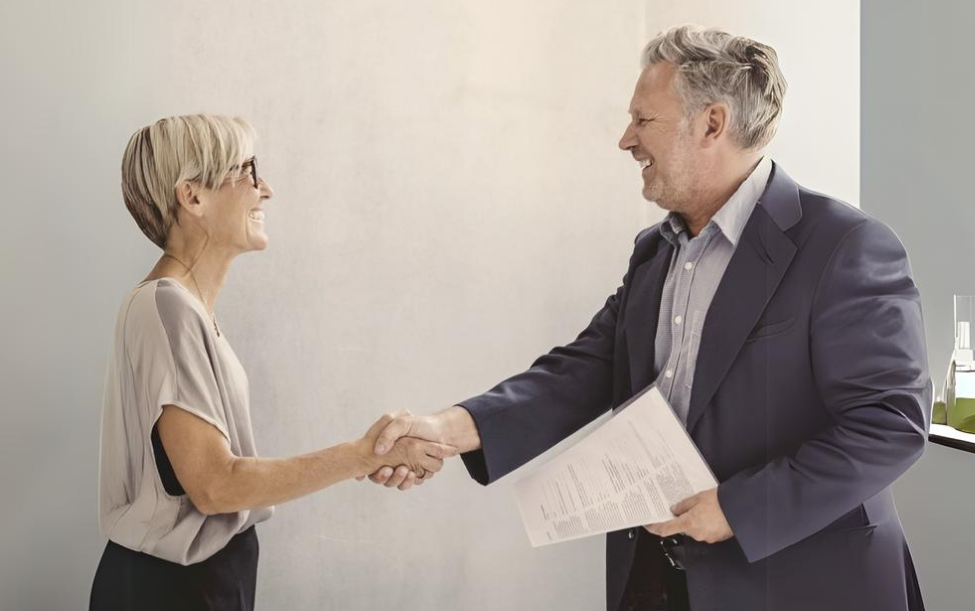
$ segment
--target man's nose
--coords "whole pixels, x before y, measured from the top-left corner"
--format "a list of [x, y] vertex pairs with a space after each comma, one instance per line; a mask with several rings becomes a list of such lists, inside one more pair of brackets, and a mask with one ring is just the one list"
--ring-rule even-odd
[[635, 139], [631, 123], [625, 129], [619, 141], [618, 145], [620, 149], [625, 151], [630, 149], [635, 146]]

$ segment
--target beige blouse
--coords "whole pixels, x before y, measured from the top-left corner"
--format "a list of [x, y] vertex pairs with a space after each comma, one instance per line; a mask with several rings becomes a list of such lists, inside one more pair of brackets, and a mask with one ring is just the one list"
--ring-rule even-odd
[[165, 405], [176, 405], [213, 425], [228, 439], [233, 453], [241, 457], [256, 456], [249, 411], [248, 377], [225, 337], [217, 333], [200, 301], [174, 279], [166, 278], [140, 283], [126, 298], [117, 317], [114, 343], [106, 376], [102, 415], [99, 482], [100, 532], [119, 545], [185, 565], [203, 561], [224, 547], [233, 536], [272, 516], [273, 507], [208, 516], [198, 512], [186, 495], [174, 496], [167, 493], [161, 480], [151, 442], [152, 430]]

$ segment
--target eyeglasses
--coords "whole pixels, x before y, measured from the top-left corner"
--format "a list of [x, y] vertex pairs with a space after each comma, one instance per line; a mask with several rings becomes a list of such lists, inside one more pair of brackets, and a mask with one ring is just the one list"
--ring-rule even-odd
[[259, 181], [256, 156], [252, 156], [251, 158], [243, 163], [241, 169], [249, 169], [251, 175], [253, 180], [254, 187], [259, 189]]
[[237, 167], [233, 169], [241, 171], [241, 176], [245, 173], [250, 175], [252, 178], [254, 187], [259, 189], [259, 181], [256, 155], [246, 160]]

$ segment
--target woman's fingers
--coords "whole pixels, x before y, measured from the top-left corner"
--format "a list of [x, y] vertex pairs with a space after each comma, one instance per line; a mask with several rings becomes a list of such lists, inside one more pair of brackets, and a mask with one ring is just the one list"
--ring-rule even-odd
[[409, 471], [407, 476], [402, 483], [398, 486], [399, 490], [403, 491], [407, 490], [414, 484], [416, 477], [415, 473], [413, 471]]
[[[388, 465], [369, 475], [370, 481], [391, 488], [395, 487], [401, 490], [407, 490], [414, 485], [420, 485], [442, 469], [445, 458], [457, 455], [457, 449], [448, 445], [425, 441], [415, 438], [403, 438], [396, 443], [398, 450], [395, 455], [391, 454], [388, 458], [394, 461], [403, 461], [397, 466]], [[395, 416], [390, 413], [387, 417]]]
[[405, 481], [411, 471], [404, 465], [401, 465], [394, 470], [392, 475], [384, 484], [387, 488], [398, 487]]
[[443, 461], [437, 458], [432, 457], [428, 455], [423, 455], [418, 461], [418, 466], [425, 472], [433, 474], [439, 472], [443, 466]]
[[390, 477], [392, 476], [393, 472], [393, 468], [387, 466], [380, 469], [373, 473], [368, 476], [370, 480], [374, 483], [379, 484], [385, 484]]

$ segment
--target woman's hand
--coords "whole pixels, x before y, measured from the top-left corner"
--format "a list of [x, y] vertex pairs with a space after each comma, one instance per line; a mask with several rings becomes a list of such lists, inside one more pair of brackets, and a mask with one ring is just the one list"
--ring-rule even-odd
[[383, 416], [373, 424], [362, 439], [367, 449], [367, 459], [370, 465], [370, 474], [385, 468], [392, 473], [399, 473], [401, 477], [390, 477], [386, 487], [396, 486], [405, 491], [415, 483], [420, 484], [442, 468], [444, 459], [457, 455], [457, 449], [451, 446], [408, 436], [399, 438], [385, 454], [378, 456], [374, 454], [373, 449], [380, 434], [398, 414], [388, 414]]
[[427, 479], [442, 469], [444, 459], [454, 456], [458, 453], [455, 448], [437, 443], [410, 437], [404, 437], [397, 441], [386, 455], [379, 457], [382, 466], [406, 466], [419, 478]]

